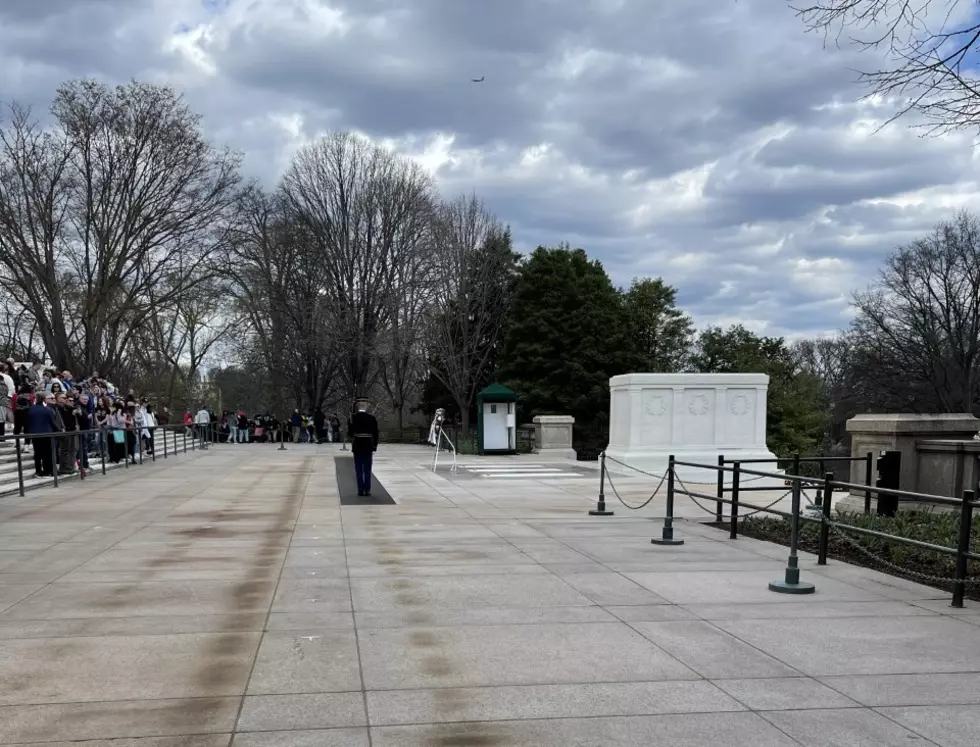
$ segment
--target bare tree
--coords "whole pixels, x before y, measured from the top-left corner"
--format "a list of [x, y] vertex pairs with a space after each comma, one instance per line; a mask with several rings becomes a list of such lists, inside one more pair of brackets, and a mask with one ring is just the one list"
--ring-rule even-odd
[[939, 133], [953, 130], [980, 128], [980, 88], [974, 71], [977, 45], [980, 40], [980, 25], [972, 11], [975, 2], [964, 0], [822, 0], [818, 3], [793, 6], [809, 30], [821, 33], [839, 44], [847, 32], [856, 33], [846, 40], [865, 49], [884, 49], [893, 64], [885, 69], [861, 73], [861, 79], [870, 88], [870, 95], [897, 96], [905, 101], [891, 121], [910, 112], [917, 112], [925, 116], [929, 133]]
[[333, 333], [324, 323], [320, 300], [325, 278], [313, 245], [299, 226], [295, 225], [281, 196], [264, 194], [259, 189], [252, 189], [243, 195], [226, 272], [233, 282], [228, 297], [240, 311], [242, 322], [235, 331], [235, 343], [240, 361], [251, 369], [264, 368], [266, 384], [271, 390], [267, 400], [280, 407], [299, 408], [318, 405], [325, 397], [336, 369]]
[[829, 414], [829, 437], [836, 443], [846, 436], [845, 421], [859, 411], [861, 405], [851, 384], [854, 370], [854, 335], [844, 332], [830, 336], [799, 340], [790, 347], [789, 351], [798, 373], [809, 376], [819, 383], [823, 407]]
[[866, 403], [884, 403], [908, 412], [975, 412], [980, 394], [980, 220], [972, 214], [961, 213], [954, 221], [940, 224], [930, 236], [898, 249], [887, 261], [877, 286], [855, 297], [858, 315], [854, 323], [855, 375], [852, 384]]
[[37, 322], [27, 310], [0, 287], [0, 348], [6, 356], [10, 356], [19, 361], [36, 361], [44, 356], [44, 344], [39, 334]]
[[4, 287], [34, 316], [49, 355], [57, 362], [78, 369], [111, 369], [124, 360], [128, 341], [157, 304], [169, 304], [213, 276], [212, 258], [226, 240], [226, 229], [239, 182], [237, 154], [213, 148], [199, 133], [199, 119], [170, 88], [136, 82], [113, 89], [92, 80], [67, 83], [58, 90], [52, 109], [57, 125], [45, 131], [25, 109], [13, 105], [7, 127], [0, 131], [0, 265]]
[[477, 197], [462, 196], [441, 205], [434, 229], [434, 249], [436, 254], [434, 310], [429, 319], [427, 341], [431, 371], [448, 389], [459, 408], [464, 432], [469, 429], [470, 411], [503, 329], [508, 295], [505, 289], [514, 271], [514, 260], [507, 230]]
[[401, 269], [415, 261], [417, 253], [424, 250], [431, 219], [433, 186], [431, 179], [418, 165], [351, 133], [333, 133], [301, 149], [283, 178], [280, 190], [292, 219], [305, 231], [316, 263], [324, 275], [318, 310], [338, 348], [340, 382], [347, 398], [366, 395], [377, 383], [379, 372], [374, 353], [379, 334], [390, 325]]
[[430, 244], [410, 254], [394, 268], [394, 280], [389, 295], [389, 308], [386, 313], [388, 323], [378, 336], [376, 350], [380, 381], [397, 419], [399, 430], [404, 427], [405, 408], [408, 400], [420, 391], [426, 370], [425, 325], [432, 310], [434, 283], [435, 258]]
[[[200, 376], [205, 365], [210, 362], [236, 326], [238, 309], [222, 302], [228, 298], [228, 283], [214, 278], [196, 287], [195, 292], [178, 295], [171, 304], [163, 305], [152, 298], [156, 291], [151, 291], [151, 311], [146, 322], [137, 333], [142, 343], [137, 346], [142, 355], [141, 366], [155, 371], [157, 384], [166, 382], [166, 401], [173, 404], [178, 381], [185, 391], [190, 391]], [[160, 295], [166, 295], [170, 289], [163, 288]]]

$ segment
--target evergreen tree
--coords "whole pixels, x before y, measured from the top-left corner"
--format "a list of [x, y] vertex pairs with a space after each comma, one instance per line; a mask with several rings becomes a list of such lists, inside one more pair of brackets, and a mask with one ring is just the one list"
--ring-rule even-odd
[[822, 402], [820, 383], [817, 377], [799, 370], [794, 357], [783, 339], [758, 336], [739, 325], [734, 325], [726, 330], [716, 327], [707, 328], [700, 333], [691, 362], [694, 371], [704, 373], [764, 373], [769, 375], [767, 426], [767, 443], [776, 454], [781, 456], [812, 451], [822, 440], [826, 415]]
[[538, 247], [523, 264], [511, 307], [498, 363], [499, 379], [518, 394], [520, 407], [525, 417], [541, 414], [565, 414], [573, 416], [582, 425], [602, 424], [607, 420], [609, 399], [608, 378], [628, 371], [629, 360], [624, 309], [621, 296], [598, 261], [590, 260], [584, 250], [561, 246], [556, 248]]
[[624, 301], [630, 341], [635, 351], [634, 369], [639, 372], [664, 373], [681, 371], [689, 352], [693, 327], [691, 319], [676, 306], [677, 290], [659, 278], [634, 278], [630, 287], [624, 296]]

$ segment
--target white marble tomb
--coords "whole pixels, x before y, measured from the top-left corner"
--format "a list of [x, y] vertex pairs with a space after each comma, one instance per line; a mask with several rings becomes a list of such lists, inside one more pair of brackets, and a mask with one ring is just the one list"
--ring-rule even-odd
[[[664, 474], [671, 453], [679, 460], [705, 464], [716, 464], [720, 454], [729, 459], [772, 459], [776, 456], [766, 446], [766, 419], [769, 376], [764, 374], [666, 374], [634, 373], [611, 377], [610, 382], [610, 438], [606, 452], [608, 457], [648, 472]], [[682, 479], [712, 484], [716, 483], [717, 471], [678, 466], [677, 473]], [[753, 465], [756, 470], [776, 472], [777, 465]], [[609, 461], [607, 468], [622, 473], [623, 468]], [[724, 482], [731, 483], [731, 474], [726, 474]]]

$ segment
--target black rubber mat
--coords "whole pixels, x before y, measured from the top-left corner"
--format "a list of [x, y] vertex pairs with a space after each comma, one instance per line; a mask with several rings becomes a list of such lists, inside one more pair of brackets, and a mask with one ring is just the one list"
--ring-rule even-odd
[[371, 497], [358, 496], [356, 478], [352, 457], [335, 456], [336, 473], [341, 505], [392, 505], [396, 503], [390, 496], [375, 475], [372, 475]]

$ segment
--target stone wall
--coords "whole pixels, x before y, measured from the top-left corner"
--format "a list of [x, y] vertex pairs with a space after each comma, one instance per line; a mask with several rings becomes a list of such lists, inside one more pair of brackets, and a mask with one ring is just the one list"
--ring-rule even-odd
[[[953, 497], [959, 497], [963, 490], [975, 485], [980, 473], [977, 462], [980, 457], [980, 442], [972, 439], [980, 430], [980, 420], [968, 413], [949, 414], [866, 414], [856, 416], [848, 421], [846, 427], [852, 438], [851, 455], [862, 458], [869, 451], [874, 454], [876, 476], [877, 457], [881, 451], [901, 451], [900, 490]], [[851, 462], [851, 483], [860, 483], [864, 481], [865, 462]], [[862, 491], [853, 490], [852, 495], [863, 495]]]

